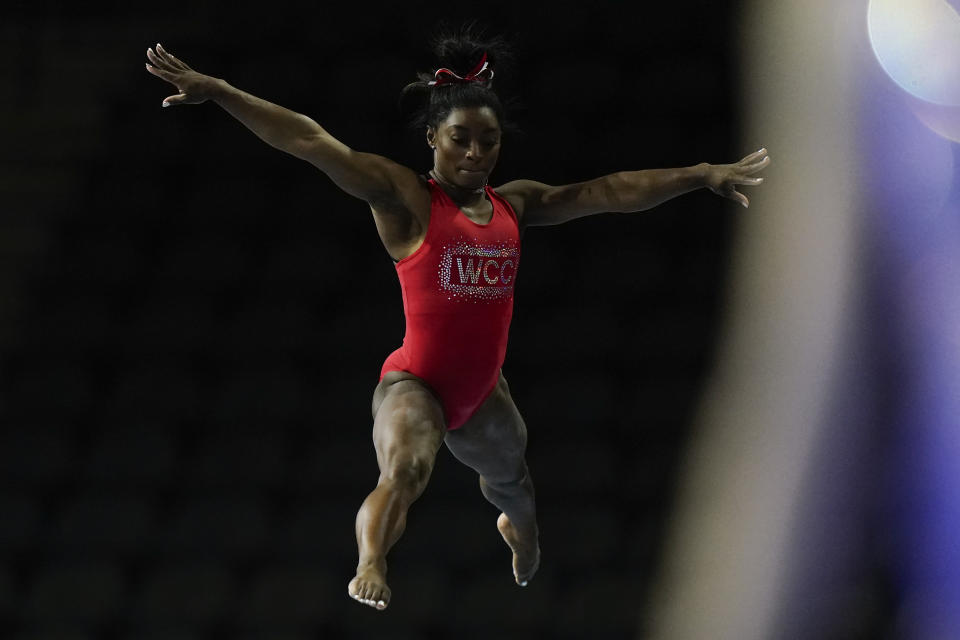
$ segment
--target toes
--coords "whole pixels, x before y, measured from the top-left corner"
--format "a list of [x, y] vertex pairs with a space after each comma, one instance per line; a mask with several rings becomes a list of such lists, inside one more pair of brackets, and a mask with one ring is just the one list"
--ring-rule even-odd
[[535, 553], [533, 564], [529, 569], [521, 573], [514, 568], [514, 573], [517, 584], [522, 587], [527, 586], [528, 582], [534, 577], [538, 570], [540, 565], [540, 552], [538, 547]]
[[386, 608], [386, 603], [382, 600], [376, 600], [369, 598], [363, 596], [365, 595], [359, 594], [351, 594], [351, 597], [358, 602], [381, 610]]
[[351, 582], [348, 588], [348, 595], [356, 601], [379, 610], [385, 610], [389, 603], [389, 593], [383, 588], [368, 584]]
[[387, 604], [383, 599], [378, 600], [370, 599], [360, 599], [359, 602], [381, 611], [387, 608]]

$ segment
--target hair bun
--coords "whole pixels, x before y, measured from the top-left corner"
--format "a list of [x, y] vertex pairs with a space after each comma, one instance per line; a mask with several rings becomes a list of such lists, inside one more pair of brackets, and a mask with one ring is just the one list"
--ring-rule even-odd
[[487, 36], [484, 29], [474, 21], [463, 24], [456, 32], [442, 23], [431, 43], [438, 64], [437, 69], [447, 69], [462, 77], [467, 76], [472, 70], [481, 65], [481, 60], [486, 60], [488, 71], [501, 73], [503, 65], [512, 57], [512, 50], [502, 36]]
[[413, 129], [422, 131], [425, 126], [434, 126], [445, 118], [453, 108], [486, 106], [493, 109], [503, 131], [519, 131], [517, 127], [507, 119], [503, 104], [491, 85], [494, 74], [500, 80], [505, 77], [509, 78], [509, 66], [513, 58], [513, 47], [501, 36], [487, 36], [485, 30], [473, 20], [455, 28], [441, 21], [430, 43], [437, 65], [431, 72], [417, 72], [417, 81], [409, 83], [402, 89], [398, 105], [401, 113]]

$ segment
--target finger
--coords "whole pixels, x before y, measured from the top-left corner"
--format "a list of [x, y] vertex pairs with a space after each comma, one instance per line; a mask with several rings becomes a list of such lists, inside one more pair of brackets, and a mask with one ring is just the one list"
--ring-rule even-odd
[[147, 48], [147, 56], [153, 64], [154, 67], [169, 72], [179, 71], [179, 70], [161, 57], [151, 49]]
[[764, 168], [770, 164], [771, 160], [769, 156], [764, 156], [762, 159], [751, 164], [741, 166], [739, 171], [746, 173], [754, 173]]
[[735, 166], [739, 168], [746, 166], [757, 164], [767, 157], [768, 157], [765, 150], [761, 152], [756, 152], [745, 157], [738, 161]]
[[157, 43], [157, 49], [160, 54], [168, 61], [184, 70], [191, 70], [189, 66], [170, 52], [164, 49], [160, 43]]
[[170, 96], [164, 99], [162, 106], [166, 107], [179, 105], [185, 103], [187, 99], [187, 95], [183, 93]]
[[164, 60], [168, 61], [171, 65], [182, 70], [189, 70], [189, 68], [181, 61], [164, 49], [160, 43], [157, 43], [157, 51], [161, 56]]
[[151, 48], [147, 48], [147, 57], [156, 67], [161, 68], [165, 66], [163, 61]]
[[145, 68], [150, 72], [159, 77], [173, 84], [174, 82], [174, 75], [170, 72], [147, 63]]
[[172, 54], [168, 54], [171, 59], [185, 71], [192, 71], [192, 68], [184, 62]]
[[728, 198], [737, 202], [746, 208], [749, 206], [749, 201], [745, 195], [737, 191], [731, 187], [728, 191], [724, 191], [723, 195]]
[[752, 186], [756, 186], [762, 184], [765, 178], [758, 178], [740, 177], [736, 179], [736, 183], [742, 185]]
[[762, 148], [746, 156], [739, 162], [744, 163], [750, 163], [754, 162], [767, 155], [767, 151], [766, 148]]
[[174, 66], [171, 61], [169, 56], [162, 48], [158, 42], [155, 48], [156, 56], [165, 63], [170, 66]]

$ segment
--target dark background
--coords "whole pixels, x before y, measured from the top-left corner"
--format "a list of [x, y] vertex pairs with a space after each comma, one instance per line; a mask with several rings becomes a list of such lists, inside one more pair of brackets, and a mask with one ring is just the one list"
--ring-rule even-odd
[[401, 88], [433, 63], [426, 41], [439, 19], [477, 18], [518, 45], [514, 76], [498, 75], [498, 90], [523, 106], [512, 114], [525, 133], [505, 138], [493, 186], [522, 177], [559, 185], [622, 170], [733, 161], [756, 149], [737, 146], [737, 16], [733, 2], [678, 3], [390, 3], [126, 6], [100, 12], [45, 3], [13, 6], [0, 26], [2, 169], [0, 198], [0, 636], [18, 638], [249, 638], [384, 637], [397, 638], [627, 638], [636, 635], [672, 498], [675, 467], [712, 355], [737, 205], [700, 190], [641, 214], [608, 214], [526, 233], [505, 375], [530, 431], [529, 462], [538, 491], [543, 565], [536, 579], [523, 591], [512, 583], [509, 552], [495, 529], [496, 511], [482, 499], [474, 474], [442, 450], [428, 490], [411, 511], [407, 532], [391, 555], [392, 605], [384, 614], [355, 604], [345, 594], [357, 560], [352, 519], [378, 475], [371, 440], [370, 400], [383, 360], [403, 339], [400, 287], [365, 204], [344, 194], [312, 166], [270, 148], [214, 104], [160, 109], [174, 88], [145, 71], [145, 49], [159, 42], [194, 68], [311, 117], [353, 148], [385, 154], [421, 172], [431, 167], [423, 133], [406, 130], [395, 105]]

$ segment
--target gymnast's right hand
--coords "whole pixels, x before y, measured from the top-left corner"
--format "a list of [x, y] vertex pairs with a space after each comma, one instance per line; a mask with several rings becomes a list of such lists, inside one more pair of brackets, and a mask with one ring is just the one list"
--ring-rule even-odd
[[146, 68], [149, 72], [174, 85], [180, 93], [165, 98], [162, 107], [184, 104], [198, 104], [204, 102], [213, 96], [218, 87], [219, 80], [192, 70], [189, 66], [168, 52], [158, 42], [155, 53], [151, 48], [147, 48], [147, 56], [153, 64], [147, 63]]

